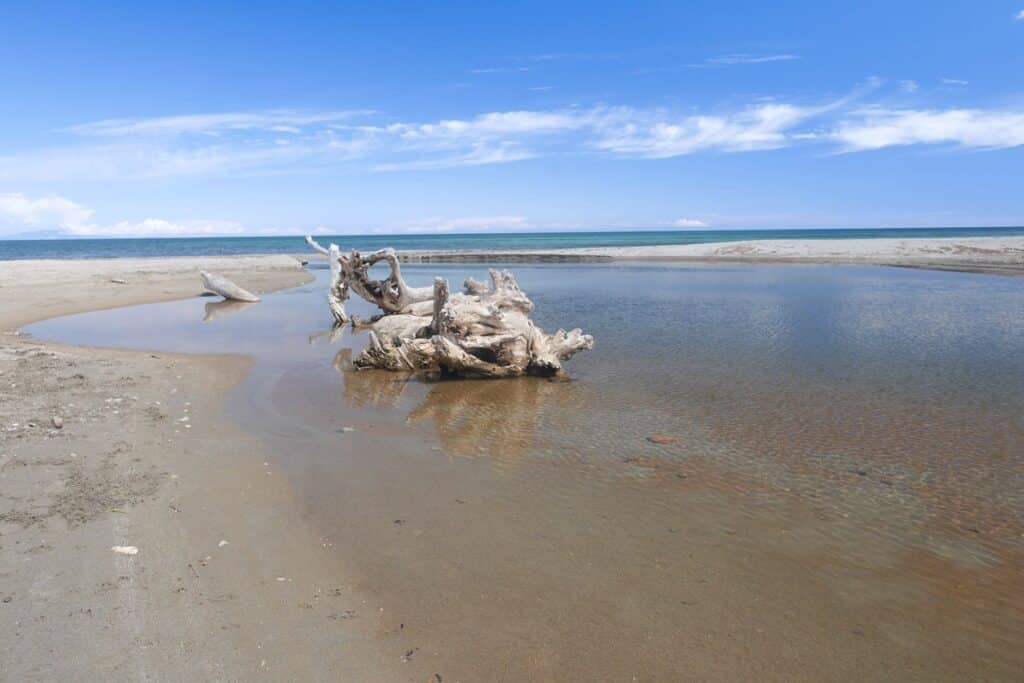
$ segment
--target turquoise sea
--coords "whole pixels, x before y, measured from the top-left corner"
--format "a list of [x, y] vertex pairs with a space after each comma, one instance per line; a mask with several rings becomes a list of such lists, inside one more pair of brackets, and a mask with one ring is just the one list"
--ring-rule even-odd
[[[317, 235], [321, 242], [336, 242], [345, 249], [373, 250], [388, 246], [403, 250], [511, 250], [688, 244], [766, 239], [827, 239], [1010, 236], [1024, 235], [1024, 227], [960, 227], [953, 228], [817, 229], [719, 230], [656, 231], [652, 230], [587, 232], [423, 235]], [[0, 260], [56, 258], [92, 258], [211, 255], [266, 253], [301, 253], [309, 250], [301, 236], [265, 236], [261, 237], [228, 237], [4, 240], [0, 242]]]

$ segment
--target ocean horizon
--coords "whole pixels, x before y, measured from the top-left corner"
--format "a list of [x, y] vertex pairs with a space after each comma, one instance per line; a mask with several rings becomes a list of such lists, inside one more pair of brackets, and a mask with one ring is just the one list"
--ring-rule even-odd
[[[1024, 226], [1012, 227], [878, 228], [794, 229], [754, 229], [660, 230], [463, 234], [335, 235], [320, 234], [315, 237], [323, 243], [335, 242], [346, 250], [370, 251], [389, 246], [402, 250], [457, 251], [511, 251], [606, 247], [630, 247], [778, 239], [849, 239], [999, 237], [1024, 235]], [[16, 239], [0, 240], [0, 260], [194, 256], [289, 253], [309, 252], [302, 235], [284, 236], [258, 236], [70, 238]]]

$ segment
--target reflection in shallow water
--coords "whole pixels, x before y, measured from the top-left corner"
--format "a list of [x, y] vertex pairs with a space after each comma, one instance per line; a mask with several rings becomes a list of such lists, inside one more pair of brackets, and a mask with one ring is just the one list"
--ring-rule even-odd
[[[516, 274], [537, 305], [538, 323], [592, 329], [598, 345], [570, 363], [571, 383], [534, 379], [433, 382], [383, 372], [350, 370], [365, 335], [327, 328], [322, 282], [266, 298], [259, 306], [203, 326], [196, 300], [52, 320], [29, 328], [36, 334], [71, 342], [205, 352], [233, 348], [257, 357], [254, 373], [237, 394], [239, 419], [277, 445], [314, 520], [352, 547], [356, 569], [431, 623], [440, 647], [472, 630], [475, 644], [500, 660], [502, 631], [544, 634], [569, 652], [565, 632], [601, 633], [602, 648], [588, 650], [609, 668], [592, 679], [627, 673], [601, 658], [608, 643], [622, 643], [635, 657], [655, 633], [666, 651], [688, 652], [704, 639], [672, 640], [679, 624], [734, 634], [756, 623], [760, 633], [742, 644], [766, 656], [827, 633], [821, 651], [851, 654], [851, 666], [896, 660], [912, 651], [925, 679], [965, 663], [996, 678], [1019, 667], [1024, 633], [1024, 356], [1024, 280], [874, 268], [521, 265]], [[418, 286], [439, 272], [453, 281], [484, 275], [469, 266], [409, 266], [407, 276]], [[424, 536], [384, 542], [375, 520], [418, 519]], [[680, 678], [662, 651], [644, 653], [662, 680]], [[504, 595], [501, 605], [464, 599], [477, 594]], [[651, 434], [669, 434], [674, 444], [650, 443]], [[481, 625], [501, 622], [506, 630], [487, 634]], [[425, 444], [436, 444], [447, 454], [470, 457], [441, 458]], [[340, 443], [338, 428], [357, 425]], [[545, 606], [529, 603], [532, 595], [545, 595]], [[395, 588], [427, 584], [430, 591]]]
[[208, 322], [229, 316], [242, 311], [255, 305], [255, 302], [246, 302], [224, 299], [219, 301], [207, 302], [204, 307], [204, 311], [203, 322]]

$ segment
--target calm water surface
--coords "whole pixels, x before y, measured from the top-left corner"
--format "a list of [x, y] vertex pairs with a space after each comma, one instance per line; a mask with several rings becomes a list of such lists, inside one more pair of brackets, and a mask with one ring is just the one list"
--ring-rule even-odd
[[[536, 320], [546, 329], [578, 326], [595, 336], [596, 347], [570, 362], [571, 383], [536, 380], [429, 382], [378, 372], [351, 372], [350, 360], [366, 340], [348, 330], [332, 336], [325, 301], [326, 271], [310, 285], [269, 296], [257, 305], [225, 304], [206, 298], [64, 317], [26, 328], [38, 337], [82, 344], [194, 352], [233, 350], [255, 356], [256, 368], [231, 399], [231, 415], [270, 444], [308, 505], [308, 518], [352, 554], [352, 572], [411, 622], [424, 624], [423, 647], [476, 651], [464, 676], [491, 679], [517, 653], [512, 670], [525, 677], [646, 679], [756, 675], [768, 661], [775, 678], [839, 679], [854, 675], [906, 678], [1013, 677], [1024, 640], [1024, 279], [853, 266], [515, 265], [518, 281], [536, 304]], [[425, 285], [438, 273], [454, 282], [487, 275], [483, 267], [433, 265], [404, 268], [408, 280]], [[678, 442], [661, 446], [645, 440], [651, 434], [672, 434]]]

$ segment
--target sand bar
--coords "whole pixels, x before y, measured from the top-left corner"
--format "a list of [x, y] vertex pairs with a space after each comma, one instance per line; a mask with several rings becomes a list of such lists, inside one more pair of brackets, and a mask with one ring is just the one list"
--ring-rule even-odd
[[[444, 251], [402, 251], [400, 257], [410, 262], [590, 262], [612, 261], [777, 263], [858, 264], [885, 265], [1013, 275], [1024, 274], [1024, 236], [959, 238], [759, 240], [681, 245], [662, 245], [623, 247], [600, 247], [544, 250]], [[315, 254], [297, 256], [314, 260], [324, 258]]]

